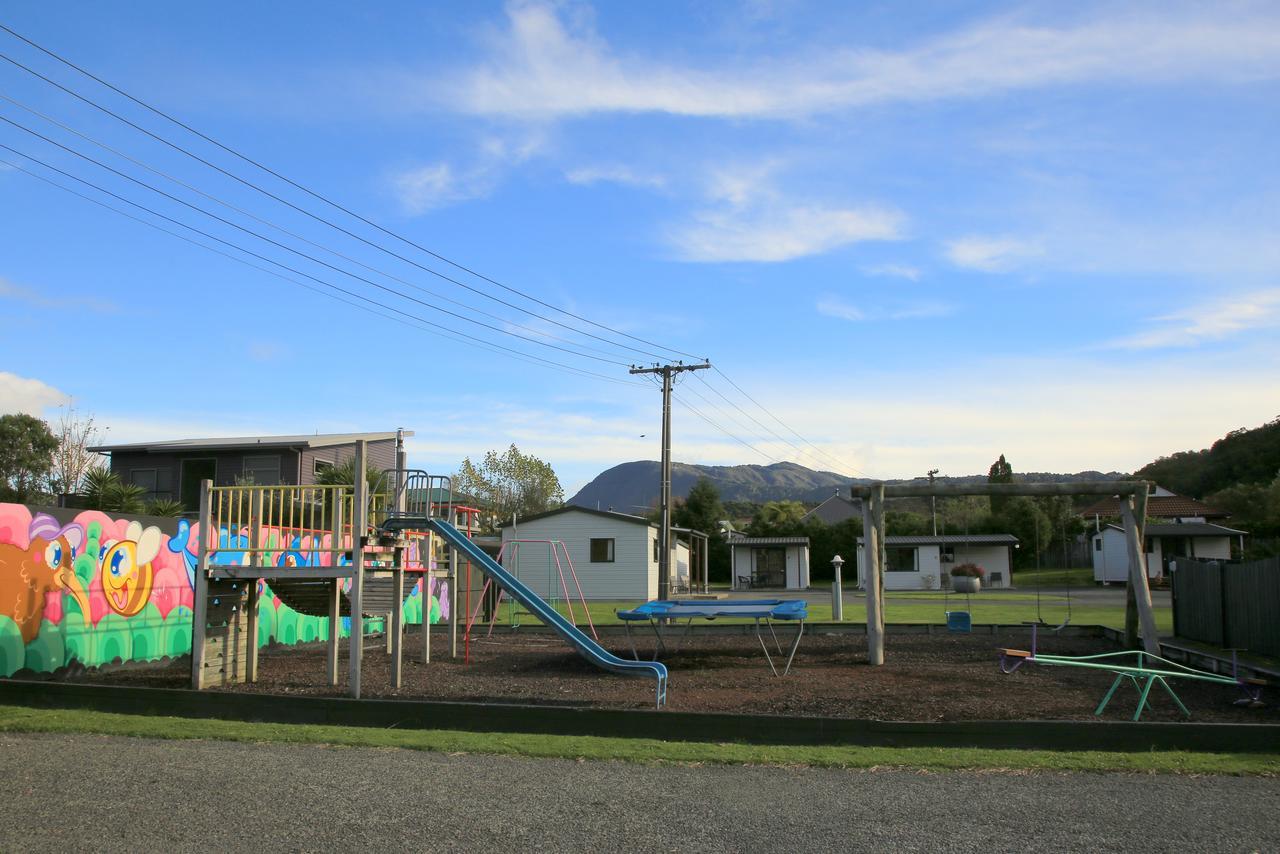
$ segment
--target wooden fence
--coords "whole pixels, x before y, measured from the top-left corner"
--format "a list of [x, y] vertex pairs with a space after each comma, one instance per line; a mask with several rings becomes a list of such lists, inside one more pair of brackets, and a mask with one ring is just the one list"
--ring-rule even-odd
[[1209, 643], [1225, 648], [1247, 650], [1264, 655], [1280, 655], [1280, 558], [1242, 563], [1197, 560], [1178, 558], [1173, 561], [1172, 579], [1174, 632], [1178, 637]]

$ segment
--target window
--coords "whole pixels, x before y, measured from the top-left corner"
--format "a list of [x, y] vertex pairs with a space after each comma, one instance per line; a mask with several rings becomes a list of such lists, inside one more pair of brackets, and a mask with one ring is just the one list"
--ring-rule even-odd
[[590, 562], [596, 563], [609, 562], [615, 562], [614, 542], [614, 538], [592, 538], [590, 541]]
[[255, 455], [243, 457], [243, 475], [246, 480], [251, 479], [252, 484], [261, 485], [276, 485], [280, 483], [280, 455]]
[[902, 548], [886, 548], [887, 565], [886, 572], [917, 572], [917, 548]]
[[321, 475], [324, 472], [334, 468], [334, 464], [330, 461], [319, 459], [315, 459], [313, 462], [313, 473], [317, 476]]
[[653, 562], [660, 562], [660, 555], [659, 540], [655, 537], [652, 541]]
[[143, 500], [152, 501], [159, 498], [158, 473], [156, 468], [149, 468], [145, 469], [130, 469], [129, 482], [133, 485], [141, 487], [144, 491]]
[[1094, 538], [1094, 550], [1099, 552], [1103, 550], [1103, 545], [1101, 537]]
[[1153, 537], [1147, 537], [1145, 545], [1145, 552], [1148, 554], [1154, 554], [1157, 538]]

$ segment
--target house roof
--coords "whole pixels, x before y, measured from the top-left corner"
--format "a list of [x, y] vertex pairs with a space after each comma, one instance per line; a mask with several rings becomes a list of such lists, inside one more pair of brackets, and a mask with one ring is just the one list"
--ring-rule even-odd
[[[1194, 499], [1178, 495], [1156, 495], [1148, 496], [1146, 512], [1147, 517], [1170, 518], [1194, 517], [1215, 518], [1226, 518], [1229, 514]], [[1120, 503], [1118, 497], [1112, 496], [1098, 501], [1078, 512], [1083, 516], [1120, 516]]]
[[[171, 452], [291, 447], [317, 448], [351, 444], [360, 440], [371, 441], [394, 440], [398, 433], [393, 432], [325, 434], [311, 434], [276, 436], [233, 437], [171, 440], [94, 446], [88, 450], [101, 453], [124, 451], [149, 452]], [[413, 431], [404, 431], [402, 436], [409, 437], [414, 435]]]
[[[1145, 529], [1145, 534], [1151, 536], [1165, 536], [1213, 537], [1242, 535], [1248, 532], [1210, 523], [1170, 523], [1168, 524], [1148, 524]], [[1123, 531], [1120, 526], [1112, 524], [1106, 526], [1107, 529]]]
[[[564, 505], [564, 506], [545, 512], [516, 519], [518, 524], [525, 523], [571, 512], [581, 512], [631, 523], [653, 526], [654, 524], [646, 518], [610, 510], [600, 510], [574, 505]], [[510, 527], [510, 521], [498, 526], [502, 528]]]
[[728, 541], [730, 546], [745, 545], [759, 546], [770, 545], [809, 545], [809, 538], [802, 536], [780, 536], [776, 537], [735, 537]]
[[801, 522], [815, 517], [828, 524], [834, 524], [861, 515], [861, 503], [837, 494], [831, 496], [801, 517]]
[[[1010, 534], [974, 534], [972, 535], [916, 535], [886, 536], [885, 541], [886, 545], [1014, 545], [1019, 542], [1018, 538]], [[864, 543], [860, 536], [857, 540], [858, 544]]]

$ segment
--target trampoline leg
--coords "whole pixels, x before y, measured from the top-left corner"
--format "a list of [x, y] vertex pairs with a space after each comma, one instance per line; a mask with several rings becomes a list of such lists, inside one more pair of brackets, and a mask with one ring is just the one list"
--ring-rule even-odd
[[779, 655], [782, 656], [782, 647], [778, 639], [772, 623], [767, 617], [765, 621], [772, 636]]
[[1095, 716], [1100, 716], [1103, 712], [1119, 686], [1124, 679], [1129, 678], [1124, 674], [1118, 674], [1099, 705], [1094, 712]]
[[760, 630], [760, 621], [757, 617], [755, 622], [757, 638], [761, 646], [767, 661], [774, 676], [778, 676], [778, 673], [772, 661], [770, 653]]
[[788, 673], [804, 632], [804, 621], [799, 621], [796, 637], [791, 647], [782, 676], [786, 676]]
[[633, 653], [633, 659], [639, 661], [638, 651], [631, 631], [629, 622], [623, 621], [624, 629], [630, 646]]
[[1157, 677], [1160, 684], [1187, 718], [1191, 718], [1191, 714], [1175, 692], [1163, 677]]
[[654, 655], [652, 660], [656, 661], [659, 660], [660, 654], [666, 654], [666, 648], [662, 637], [660, 621], [651, 619], [650, 623], [655, 633], [656, 643]]

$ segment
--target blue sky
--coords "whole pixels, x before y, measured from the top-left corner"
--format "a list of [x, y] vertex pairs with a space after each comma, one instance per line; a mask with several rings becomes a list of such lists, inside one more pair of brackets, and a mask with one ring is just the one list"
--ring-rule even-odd
[[[653, 360], [652, 347], [707, 357], [720, 369], [681, 383], [674, 415], [676, 459], [711, 464], [794, 462], [875, 477], [977, 473], [1004, 452], [1018, 470], [1130, 470], [1165, 452], [1205, 446], [1230, 429], [1260, 424], [1280, 412], [1280, 9], [1273, 4], [778, 3], [166, 4], [10, 4], [1, 22], [222, 142], [420, 245], [513, 288], [615, 330], [605, 331], [525, 300], [379, 233], [203, 142], [0, 32], [0, 52], [290, 201], [412, 261], [407, 263], [277, 203], [0, 61], [0, 115], [332, 266], [271, 246], [0, 121], [0, 143], [300, 271], [462, 332], [625, 382], [612, 382], [484, 350], [369, 314], [122, 217], [33, 178], [32, 171], [123, 209], [128, 206], [0, 148], [0, 187], [0, 409], [52, 416], [69, 402], [109, 427], [110, 440], [413, 428], [412, 461], [438, 471], [512, 442], [552, 463], [570, 491], [614, 463], [658, 456], [659, 398], [651, 384], [628, 384], [627, 363]], [[540, 314], [533, 318], [424, 271], [424, 266]], [[521, 340], [431, 311], [426, 302], [533, 339]], [[607, 361], [555, 351], [544, 344], [605, 350]], [[389, 295], [343, 270], [418, 299]]]

